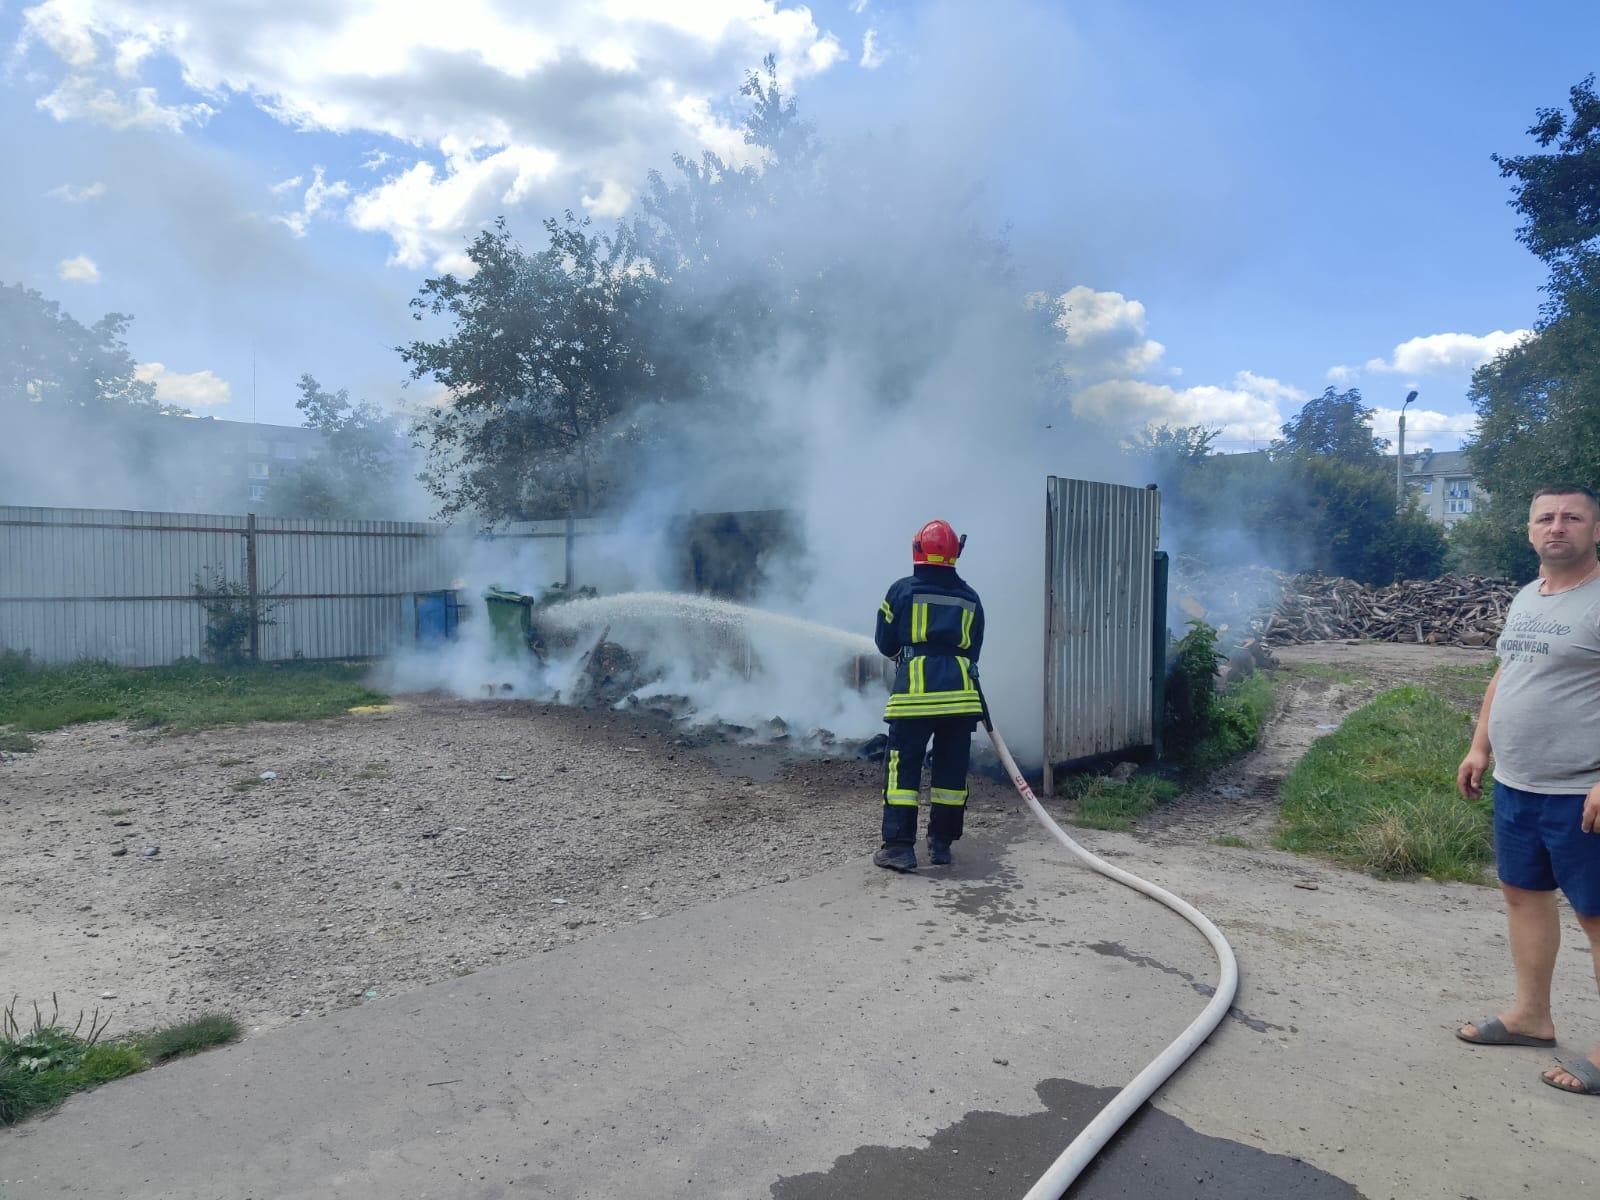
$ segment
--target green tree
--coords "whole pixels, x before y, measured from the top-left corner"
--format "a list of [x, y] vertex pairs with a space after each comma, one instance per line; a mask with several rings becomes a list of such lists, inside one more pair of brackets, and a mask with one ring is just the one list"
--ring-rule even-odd
[[1469, 395], [1479, 416], [1478, 433], [1468, 448], [1474, 476], [1489, 496], [1453, 533], [1453, 557], [1458, 566], [1524, 579], [1533, 578], [1537, 560], [1525, 540], [1528, 497], [1539, 485], [1560, 480], [1600, 485], [1600, 99], [1590, 75], [1570, 90], [1570, 113], [1555, 108], [1539, 109], [1529, 132], [1543, 152], [1494, 158], [1504, 177], [1514, 181], [1513, 207], [1525, 218], [1517, 238], [1550, 268], [1547, 298], [1535, 337], [1506, 352], [1476, 371]]
[[0, 404], [9, 407], [35, 403], [55, 410], [72, 409], [86, 410], [133, 409], [151, 412], [184, 412], [157, 402], [153, 383], [136, 377], [136, 364], [124, 342], [132, 317], [110, 312], [87, 328], [60, 308], [60, 304], [21, 284], [0, 284]]
[[300, 398], [296, 402], [307, 426], [323, 433], [323, 451], [293, 474], [283, 488], [274, 487], [269, 504], [276, 515], [352, 519], [391, 519], [396, 515], [398, 494], [410, 456], [404, 420], [368, 401], [351, 402], [348, 391], [327, 392], [310, 373], [299, 379]]
[[1307, 402], [1281, 429], [1282, 437], [1272, 443], [1271, 452], [1275, 458], [1331, 458], [1345, 463], [1378, 465], [1389, 442], [1373, 435], [1371, 424], [1373, 410], [1363, 402], [1359, 389], [1352, 388], [1342, 393], [1329, 386], [1321, 395]]
[[593, 513], [617, 484], [617, 449], [636, 435], [625, 417], [659, 398], [651, 356], [659, 282], [637, 268], [633, 240], [626, 231], [600, 237], [569, 212], [563, 220], [546, 220], [547, 248], [530, 254], [510, 234], [503, 219], [477, 237], [467, 251], [475, 272], [465, 280], [449, 274], [427, 280], [411, 303], [416, 317], [447, 317], [453, 329], [437, 341], [418, 340], [398, 349], [416, 379], [432, 378], [444, 387], [449, 402], [431, 411], [418, 428], [430, 451], [424, 481], [441, 501], [445, 515], [475, 512], [489, 519]]
[[1174, 426], [1164, 424], [1140, 429], [1128, 439], [1127, 448], [1135, 457], [1142, 459], [1158, 469], [1178, 465], [1198, 465], [1214, 453], [1213, 447], [1221, 432], [1220, 428], [1200, 425]]

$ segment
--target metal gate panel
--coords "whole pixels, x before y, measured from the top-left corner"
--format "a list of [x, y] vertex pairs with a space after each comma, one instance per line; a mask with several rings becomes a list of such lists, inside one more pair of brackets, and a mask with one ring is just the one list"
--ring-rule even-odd
[[1046, 547], [1046, 650], [1044, 692], [1044, 791], [1052, 794], [1054, 764], [1153, 744], [1155, 736], [1153, 705], [1154, 556], [1159, 532], [1159, 494], [1157, 490], [1054, 477], [1047, 480]]

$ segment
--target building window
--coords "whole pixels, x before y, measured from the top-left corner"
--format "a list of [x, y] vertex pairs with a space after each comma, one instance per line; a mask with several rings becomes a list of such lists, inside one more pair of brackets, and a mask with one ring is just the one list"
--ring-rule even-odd
[[248, 475], [250, 479], [259, 480], [265, 480], [269, 478], [269, 465], [265, 462], [257, 462], [251, 461], [248, 466]]
[[1451, 499], [1467, 500], [1471, 498], [1470, 480], [1465, 478], [1455, 478], [1446, 481], [1446, 496]]
[[1433, 484], [1431, 480], [1423, 481], [1420, 487], [1421, 494], [1426, 495], [1431, 495], [1433, 490]]
[[267, 490], [265, 486], [261, 485], [251, 485], [249, 488], [249, 498], [251, 502], [260, 502], [265, 499]]
[[248, 443], [248, 453], [252, 455], [261, 456], [265, 457], [268, 452], [268, 444], [265, 440], [251, 439]]
[[297, 457], [296, 448], [293, 443], [287, 443], [282, 442], [274, 444], [274, 457], [278, 459], [292, 461]]
[[1468, 499], [1446, 498], [1444, 510], [1446, 514], [1465, 514], [1473, 512], [1472, 501]]

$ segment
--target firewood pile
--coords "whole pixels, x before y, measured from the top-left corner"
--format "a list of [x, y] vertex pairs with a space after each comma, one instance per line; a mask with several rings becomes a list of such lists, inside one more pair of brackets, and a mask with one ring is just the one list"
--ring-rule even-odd
[[1479, 576], [1447, 576], [1433, 580], [1408, 581], [1374, 589], [1348, 579], [1303, 575], [1286, 578], [1275, 609], [1250, 621], [1251, 630], [1267, 644], [1282, 645], [1316, 641], [1356, 639], [1477, 647], [1492, 646], [1500, 632], [1506, 612], [1519, 587], [1511, 582]]

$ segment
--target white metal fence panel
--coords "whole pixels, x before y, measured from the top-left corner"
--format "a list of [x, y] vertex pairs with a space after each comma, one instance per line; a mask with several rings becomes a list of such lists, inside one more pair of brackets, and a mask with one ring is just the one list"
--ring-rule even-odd
[[1047, 482], [1046, 647], [1044, 694], [1044, 788], [1052, 792], [1054, 763], [1151, 745], [1154, 738], [1154, 560], [1159, 528], [1159, 493], [1155, 490], [1052, 477]]
[[255, 591], [273, 622], [260, 630], [260, 659], [364, 657], [383, 653], [412, 636], [414, 594], [453, 586], [465, 541], [436, 526], [415, 523], [323, 521], [121, 511], [0, 507], [0, 648], [27, 651], [40, 663], [100, 659], [131, 666], [162, 665], [203, 652], [206, 615], [195, 597], [196, 583], [217, 580]]
[[28, 650], [38, 661], [55, 662], [91, 657], [129, 665], [154, 665], [201, 653], [205, 620], [193, 594], [196, 577], [218, 573], [229, 581], [244, 581], [246, 519], [232, 516], [133, 512], [129, 511], [0, 507], [0, 648]]

